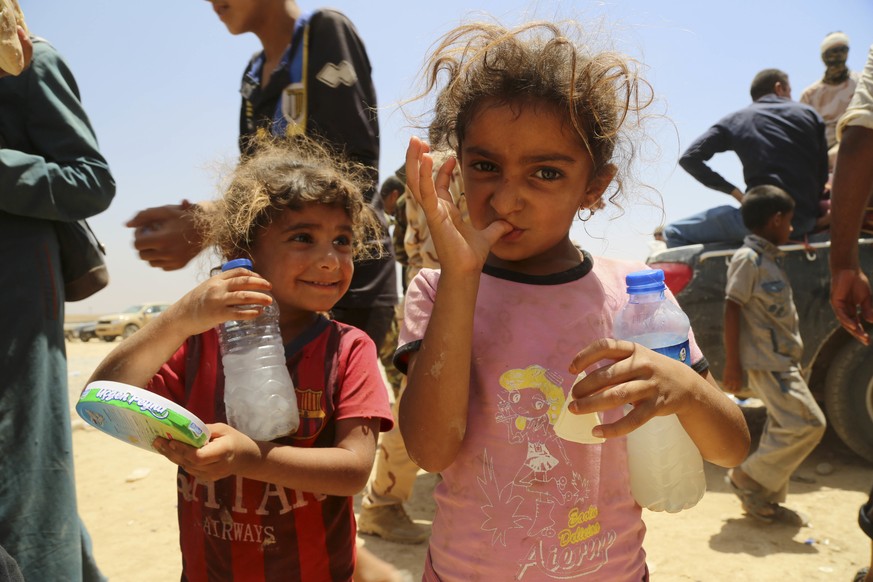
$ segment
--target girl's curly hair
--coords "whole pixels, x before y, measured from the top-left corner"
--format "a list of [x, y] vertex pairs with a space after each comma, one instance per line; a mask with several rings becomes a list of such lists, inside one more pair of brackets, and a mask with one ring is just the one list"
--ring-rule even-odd
[[206, 245], [212, 246], [222, 261], [240, 257], [248, 257], [259, 229], [266, 227], [283, 209], [299, 209], [308, 204], [325, 204], [340, 207], [348, 214], [353, 224], [355, 256], [381, 256], [380, 237], [372, 236], [382, 228], [377, 217], [364, 200], [362, 193], [372, 185], [372, 171], [362, 165], [343, 160], [315, 141], [299, 136], [291, 140], [261, 136], [254, 140], [251, 156], [243, 159], [233, 171], [223, 196], [215, 202], [214, 211], [198, 213], [199, 227]]
[[423, 96], [438, 90], [434, 108], [434, 116], [429, 126], [429, 139], [434, 149], [450, 148], [460, 152], [468, 125], [482, 108], [498, 105], [549, 107], [563, 116], [593, 158], [595, 172], [611, 162], [619, 167], [612, 201], [621, 190], [623, 174], [627, 172], [635, 152], [634, 141], [623, 137], [640, 123], [627, 123], [631, 116], [638, 122], [644, 109], [653, 102], [651, 87], [637, 72], [636, 62], [619, 53], [589, 51], [583, 43], [574, 41], [572, 37], [582, 35], [578, 24], [567, 22], [562, 25], [546, 22], [532, 22], [511, 30], [497, 23], [477, 22], [459, 26], [442, 37], [430, 55], [425, 70]]

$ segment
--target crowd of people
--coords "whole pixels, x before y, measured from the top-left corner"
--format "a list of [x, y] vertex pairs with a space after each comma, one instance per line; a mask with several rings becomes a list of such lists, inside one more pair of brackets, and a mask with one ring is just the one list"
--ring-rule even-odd
[[[612, 321], [625, 300], [625, 277], [646, 264], [593, 256], [569, 238], [573, 220], [626, 200], [626, 165], [638, 148], [628, 133], [644, 123], [648, 89], [634, 61], [615, 53], [591, 53], [577, 29], [541, 21], [510, 29], [494, 22], [465, 22], [439, 39], [424, 65], [425, 98], [434, 98], [428, 141], [411, 137], [403, 166], [379, 184], [379, 124], [369, 56], [353, 22], [333, 9], [304, 10], [295, 2], [212, 1], [215, 12], [231, 34], [255, 33], [262, 46], [242, 75], [238, 164], [219, 198], [142, 209], [128, 222], [140, 258], [159, 270], [178, 270], [206, 248], [221, 262], [248, 257], [254, 265], [213, 275], [183, 296], [149, 326], [118, 344], [91, 377], [149, 389], [189, 409], [208, 424], [212, 438], [200, 449], [160, 437], [152, 444], [178, 468], [178, 516], [184, 580], [329, 580], [397, 582], [409, 577], [361, 545], [357, 532], [403, 543], [429, 543], [423, 580], [556, 578], [648, 581], [641, 508], [630, 492], [625, 435], [655, 416], [675, 414], [704, 459], [729, 469], [727, 480], [747, 514], [765, 523], [804, 520], [784, 504], [790, 475], [822, 438], [826, 421], [802, 377], [797, 315], [777, 247], [791, 239], [823, 240], [832, 224], [832, 303], [842, 326], [866, 344], [864, 321], [873, 323], [870, 285], [857, 260], [857, 238], [873, 182], [873, 47], [863, 75], [847, 70], [848, 37], [831, 32], [820, 46], [826, 74], [794, 103], [787, 73], [765, 69], [751, 83], [751, 105], [720, 120], [688, 148], [678, 163], [703, 184], [740, 201], [663, 227], [666, 246], [714, 241], [743, 243], [729, 265], [725, 321], [726, 370], [720, 387], [691, 332], [686, 363], [613, 336]], [[8, 289], [22, 295], [2, 309], [6, 332], [0, 353], [8, 379], [0, 399], [0, 580], [103, 580], [76, 507], [62, 322], [64, 298], [58, 246], [52, 224], [91, 217], [107, 208], [116, 190], [68, 67], [49, 43], [29, 34], [17, 9], [23, 72], [0, 71], [0, 179], [9, 193], [0, 209]], [[287, 366], [298, 390], [300, 428], [270, 442], [257, 441], [228, 424], [223, 405], [224, 382], [216, 327], [225, 321], [254, 319], [270, 301], [278, 305]], [[404, 510], [420, 469], [440, 474], [432, 527], [415, 523]], [[768, 422], [755, 453], [741, 409], [726, 395], [748, 384], [767, 405]], [[571, 413], [600, 415], [592, 434], [605, 442], [583, 445], [558, 438], [552, 427], [567, 402]], [[711, 170], [706, 161], [724, 151], [734, 151], [743, 163], [745, 191]], [[858, 515], [862, 529], [873, 539], [873, 491]], [[362, 492], [361, 515], [354, 516], [353, 496]], [[866, 569], [855, 580], [873, 580]]]

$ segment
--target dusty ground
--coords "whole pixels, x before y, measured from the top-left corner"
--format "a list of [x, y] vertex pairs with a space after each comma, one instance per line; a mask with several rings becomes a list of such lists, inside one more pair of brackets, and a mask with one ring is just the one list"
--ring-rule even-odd
[[[645, 546], [653, 579], [667, 581], [850, 581], [856, 570], [870, 560], [870, 542], [856, 526], [857, 511], [873, 481], [871, 466], [853, 455], [830, 433], [797, 473], [791, 488], [788, 505], [811, 516], [811, 527], [766, 526], [742, 515], [738, 501], [723, 484], [724, 470], [707, 466], [709, 491], [697, 507], [679, 514], [644, 513], [648, 529]], [[124, 582], [178, 581], [181, 565], [177, 542], [174, 466], [159, 455], [130, 446], [78, 423], [73, 437], [81, 514], [92, 536], [98, 563], [110, 580]], [[93, 340], [88, 343], [68, 342], [71, 402], [75, 400], [92, 370], [113, 345]], [[397, 545], [364, 535], [365, 544], [378, 555], [411, 572], [419, 580], [426, 546]], [[433, 475], [421, 474], [407, 511], [420, 523], [429, 523], [434, 512], [430, 494], [436, 482]], [[820, 463], [831, 464], [833, 473], [823, 476], [815, 470]], [[753, 429], [761, 417], [758, 410], [748, 412]]]

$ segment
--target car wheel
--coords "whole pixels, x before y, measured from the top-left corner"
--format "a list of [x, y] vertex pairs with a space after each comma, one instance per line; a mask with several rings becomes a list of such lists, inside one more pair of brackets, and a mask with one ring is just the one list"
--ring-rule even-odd
[[116, 338], [116, 336], [103, 336], [102, 338], [104, 342], [113, 342]]
[[131, 324], [125, 327], [122, 333], [122, 338], [127, 338], [134, 334], [139, 328], [135, 325]]
[[825, 404], [828, 420], [836, 433], [849, 448], [864, 459], [873, 462], [873, 346], [864, 346], [859, 342], [852, 340], [841, 348], [833, 359], [826, 379]]
[[80, 338], [82, 342], [86, 342], [90, 341], [91, 337], [90, 335], [81, 335]]

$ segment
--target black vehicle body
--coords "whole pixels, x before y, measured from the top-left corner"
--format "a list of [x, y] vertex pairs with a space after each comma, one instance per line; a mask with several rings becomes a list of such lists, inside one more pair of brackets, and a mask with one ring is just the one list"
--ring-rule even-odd
[[77, 323], [65, 324], [64, 329], [65, 338], [69, 341], [76, 339], [86, 342], [97, 337], [96, 332], [96, 322], [87, 322], [85, 323]]
[[[814, 395], [822, 402], [830, 424], [846, 445], [863, 458], [873, 462], [873, 346], [864, 346], [841, 328], [829, 304], [830, 284], [829, 260], [830, 242], [807, 245], [789, 244], [781, 247], [785, 254], [785, 267], [791, 282], [794, 300], [798, 313], [804, 349], [801, 363], [804, 375]], [[653, 254], [647, 261], [651, 266], [664, 269], [668, 285], [689, 317], [697, 341], [710, 364], [713, 375], [720, 381], [724, 369], [723, 322], [727, 266], [737, 246], [721, 244], [706, 244], [672, 248]], [[873, 239], [860, 239], [859, 248], [862, 269], [867, 273], [873, 272]]]

